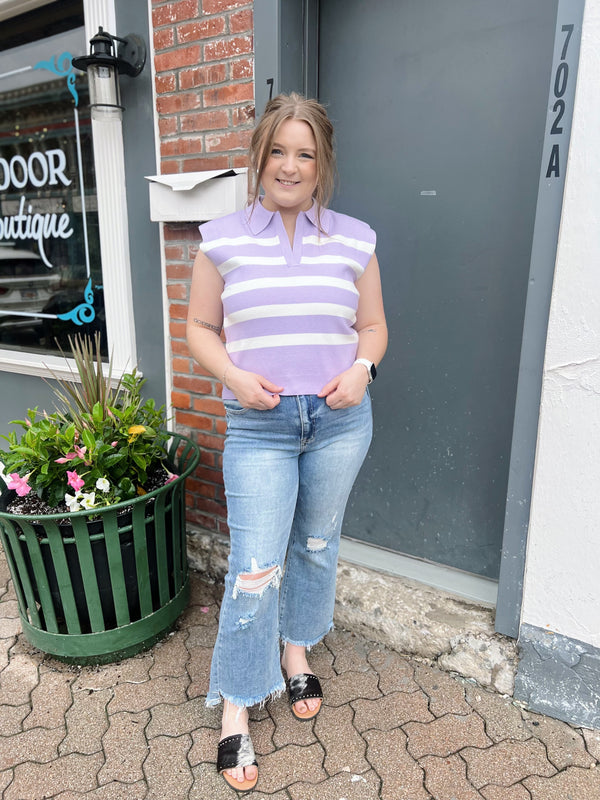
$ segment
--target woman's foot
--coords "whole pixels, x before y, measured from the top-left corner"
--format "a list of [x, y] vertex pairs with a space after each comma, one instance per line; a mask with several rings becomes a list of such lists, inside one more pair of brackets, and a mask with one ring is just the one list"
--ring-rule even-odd
[[[240, 761], [254, 760], [254, 754], [249, 736], [248, 721], [248, 710], [235, 705], [224, 699], [220, 745], [231, 737], [242, 735], [241, 740], [232, 739], [233, 745], [239, 747], [238, 757]], [[244, 766], [239, 766], [223, 769], [222, 772], [225, 779], [232, 787], [242, 791], [248, 791], [257, 783], [258, 771], [256, 763]], [[250, 755], [248, 750], [252, 750]]]
[[[314, 675], [308, 664], [306, 657], [306, 648], [301, 646], [286, 643], [284, 647], [281, 663], [284, 671], [289, 679], [302, 675]], [[299, 718], [311, 718], [317, 714], [320, 708], [322, 702], [322, 698], [312, 697], [300, 700], [293, 704], [294, 712]]]

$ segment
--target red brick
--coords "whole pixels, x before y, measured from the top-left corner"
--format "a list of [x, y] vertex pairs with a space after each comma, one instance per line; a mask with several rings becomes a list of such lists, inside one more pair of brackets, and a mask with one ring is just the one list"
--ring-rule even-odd
[[245, 125], [243, 124], [253, 123], [255, 115], [254, 105], [245, 105], [232, 109], [232, 122], [234, 126]]
[[202, 21], [196, 20], [190, 23], [182, 24], [177, 27], [177, 37], [180, 44], [212, 37], [218, 36], [224, 33], [226, 27], [224, 17], [214, 17]]
[[178, 121], [176, 117], [168, 118], [164, 118], [159, 119], [159, 132], [161, 137], [172, 135], [177, 133], [178, 127]]
[[197, 503], [196, 505], [198, 509], [206, 513], [210, 513], [214, 514], [218, 516], [223, 514], [223, 509], [222, 505], [211, 499], [200, 496], [197, 499]]
[[188, 224], [176, 223], [171, 223], [164, 226], [164, 237], [166, 240], [191, 241], [196, 241], [198, 238], [198, 234], [197, 225], [192, 223]]
[[226, 520], [226, 514], [224, 520], [218, 520], [217, 523], [217, 531], [220, 533], [228, 536], [229, 534], [229, 529]]
[[194, 92], [181, 92], [173, 95], [164, 95], [157, 98], [157, 109], [160, 114], [172, 114], [195, 109], [200, 107], [200, 98], [198, 94]]
[[241, 7], [249, 4], [248, 0], [202, 0], [202, 10], [204, 14], [212, 14]]
[[176, 410], [175, 417], [177, 424], [186, 425], [192, 428], [200, 430], [212, 430], [212, 422], [211, 420], [196, 414], [177, 411]]
[[186, 409], [191, 408], [191, 399], [190, 395], [181, 392], [171, 391], [171, 401], [173, 406], [177, 408]]
[[[225, 64], [209, 64], [211, 65], [201, 66], [190, 69], [182, 70], [179, 75], [180, 86], [182, 90], [218, 83], [225, 81], [226, 77], [227, 68]], [[246, 77], [241, 75], [239, 77]]]
[[199, 489], [198, 494], [213, 501], [214, 503], [216, 496], [216, 492], [215, 487], [207, 484], [201, 484]]
[[238, 80], [246, 78], [252, 78], [254, 73], [254, 60], [251, 58], [246, 58], [244, 59], [237, 59], [231, 62], [231, 78], [234, 80]]
[[172, 367], [174, 372], [179, 373], [185, 374], [189, 374], [190, 363], [190, 359], [177, 358], [172, 359]]
[[212, 384], [210, 381], [197, 377], [178, 375], [174, 375], [173, 380], [173, 385], [181, 389], [185, 389], [200, 394], [210, 394], [212, 391]]
[[251, 8], [248, 8], [234, 13], [230, 15], [230, 33], [239, 33], [248, 31], [253, 29], [253, 12]]
[[185, 341], [171, 341], [171, 351], [176, 354], [184, 356], [190, 356], [189, 350]]
[[219, 156], [215, 157], [211, 157], [194, 159], [189, 159], [185, 161], [186, 171], [199, 171], [217, 169], [225, 169], [230, 166], [228, 158], [225, 156]]
[[233, 162], [232, 166], [240, 168], [247, 167], [249, 166], [249, 162], [248, 155], [244, 154], [245, 155], [233, 155]]
[[155, 51], [163, 50], [172, 47], [175, 42], [174, 32], [172, 28], [167, 28], [154, 31], [154, 43]]
[[157, 72], [164, 72], [173, 70], [182, 67], [187, 67], [195, 65], [202, 61], [201, 54], [201, 48], [198, 44], [185, 48], [181, 48], [164, 53], [155, 55], [155, 67]]
[[175, 264], [168, 264], [166, 268], [167, 279], [172, 280], [191, 279], [192, 271], [192, 264], [177, 263]]
[[244, 54], [251, 53], [253, 49], [253, 40], [252, 36], [242, 36], [229, 39], [219, 39], [213, 42], [206, 43], [204, 46], [204, 60], [209, 61], [222, 60], [235, 57]]
[[203, 413], [215, 415], [222, 417], [224, 414], [224, 408], [222, 403], [220, 400], [209, 398], [196, 398], [194, 401], [194, 410]]
[[176, 82], [175, 75], [170, 73], [164, 74], [156, 77], [155, 84], [157, 94], [162, 94], [176, 91]]
[[176, 320], [187, 320], [187, 304], [179, 303], [171, 303], [169, 309], [171, 319]]
[[249, 82], [207, 89], [203, 93], [204, 107], [220, 106], [224, 106], [237, 103], [244, 103], [254, 100], [254, 88], [253, 83]]
[[178, 339], [186, 339], [186, 326], [185, 322], [170, 322], [169, 329], [171, 337]]
[[199, 364], [196, 361], [193, 365], [193, 370], [194, 374], [212, 378], [213, 376]]
[[165, 257], [169, 260], [183, 260], [185, 256], [184, 253], [184, 247], [179, 244], [177, 245], [166, 245], [164, 249]]
[[206, 148], [207, 152], [225, 152], [237, 149], [247, 149], [249, 144], [252, 130], [243, 130], [232, 132], [206, 136]]
[[222, 110], [215, 110], [213, 111], [207, 111], [191, 114], [186, 114], [181, 117], [181, 130], [183, 133], [190, 132], [211, 130], [228, 127], [228, 116], [226, 111]]
[[221, 469], [208, 469], [203, 467], [199, 467], [196, 471], [195, 475], [196, 474], [198, 478], [205, 482], [218, 484], [223, 486], [223, 475]]
[[198, 434], [197, 441], [200, 447], [207, 447], [212, 449], [221, 451], [223, 450], [224, 442], [223, 438], [215, 435], [202, 434]]
[[200, 512], [193, 510], [188, 510], [186, 514], [186, 518], [188, 522], [193, 523], [203, 528], [210, 530], [215, 529], [215, 520], [212, 518]]
[[173, 2], [153, 10], [152, 15], [153, 27], [155, 28], [174, 23], [187, 19], [192, 19], [198, 16], [199, 12], [199, 7], [198, 0], [180, 0], [180, 2]]
[[227, 424], [225, 420], [221, 419], [222, 420], [217, 420], [215, 426], [216, 432], [223, 435], [226, 433]]
[[205, 465], [207, 468], [214, 469], [214, 465], [215, 461], [214, 454], [206, 450], [202, 450], [200, 454], [200, 464]]
[[203, 148], [202, 138], [178, 138], [161, 142], [161, 155], [165, 157], [181, 155], [197, 154], [202, 152]]
[[167, 284], [167, 295], [169, 299], [178, 300], [187, 300], [188, 294], [186, 285], [181, 284]]
[[176, 173], [180, 171], [179, 165], [177, 161], [161, 160], [161, 174], [169, 174]]

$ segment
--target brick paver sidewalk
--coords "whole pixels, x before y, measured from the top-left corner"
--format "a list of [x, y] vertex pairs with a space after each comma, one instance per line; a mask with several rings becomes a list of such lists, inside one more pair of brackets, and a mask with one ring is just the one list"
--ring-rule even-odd
[[[504, 698], [346, 632], [337, 630], [312, 651], [311, 665], [322, 680], [325, 696], [324, 708], [313, 723], [295, 721], [284, 697], [251, 714], [251, 731], [260, 766], [260, 779], [252, 800], [428, 800], [600, 800], [600, 732], [584, 731], [524, 710]], [[64, 665], [31, 648], [21, 634], [16, 602], [4, 559], [0, 553], [0, 795], [3, 800], [216, 800], [237, 796], [216, 773], [214, 763], [219, 731], [219, 711], [204, 707], [211, 650], [215, 637], [220, 588], [192, 576], [192, 601], [175, 632], [146, 654], [110, 666], [77, 668]]]

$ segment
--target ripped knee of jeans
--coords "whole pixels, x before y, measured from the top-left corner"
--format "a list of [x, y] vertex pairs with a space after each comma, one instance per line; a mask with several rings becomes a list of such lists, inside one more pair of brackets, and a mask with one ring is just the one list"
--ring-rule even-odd
[[309, 552], [318, 552], [326, 549], [328, 544], [327, 539], [320, 537], [312, 536], [308, 536], [306, 547]]
[[241, 573], [237, 575], [232, 594], [233, 599], [237, 598], [238, 594], [242, 593], [248, 595], [256, 595], [260, 598], [270, 585], [274, 588], [278, 588], [280, 583], [282, 571], [280, 565], [275, 565], [266, 569], [260, 569], [254, 557], [252, 560], [251, 570], [247, 573]]

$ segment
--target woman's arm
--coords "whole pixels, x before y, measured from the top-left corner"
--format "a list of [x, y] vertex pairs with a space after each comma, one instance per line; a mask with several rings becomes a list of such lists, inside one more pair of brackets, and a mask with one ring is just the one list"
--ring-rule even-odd
[[[355, 282], [359, 293], [359, 298], [356, 321], [354, 325], [359, 337], [357, 352], [357, 358], [365, 358], [377, 365], [382, 359], [386, 349], [388, 339], [378, 261], [374, 253], [360, 278]], [[320, 397], [327, 397], [327, 404], [333, 409], [337, 409], [360, 404], [369, 379], [368, 371], [363, 364], [355, 364], [347, 370], [335, 377], [325, 385], [319, 394]]]
[[191, 285], [186, 332], [188, 347], [193, 357], [201, 366], [229, 388], [243, 406], [259, 409], [272, 408], [280, 402], [278, 393], [284, 390], [263, 377], [236, 367], [230, 359], [220, 336], [223, 320], [223, 311], [221, 297], [223, 289], [223, 281], [216, 267], [203, 252], [199, 251], [195, 260]]

